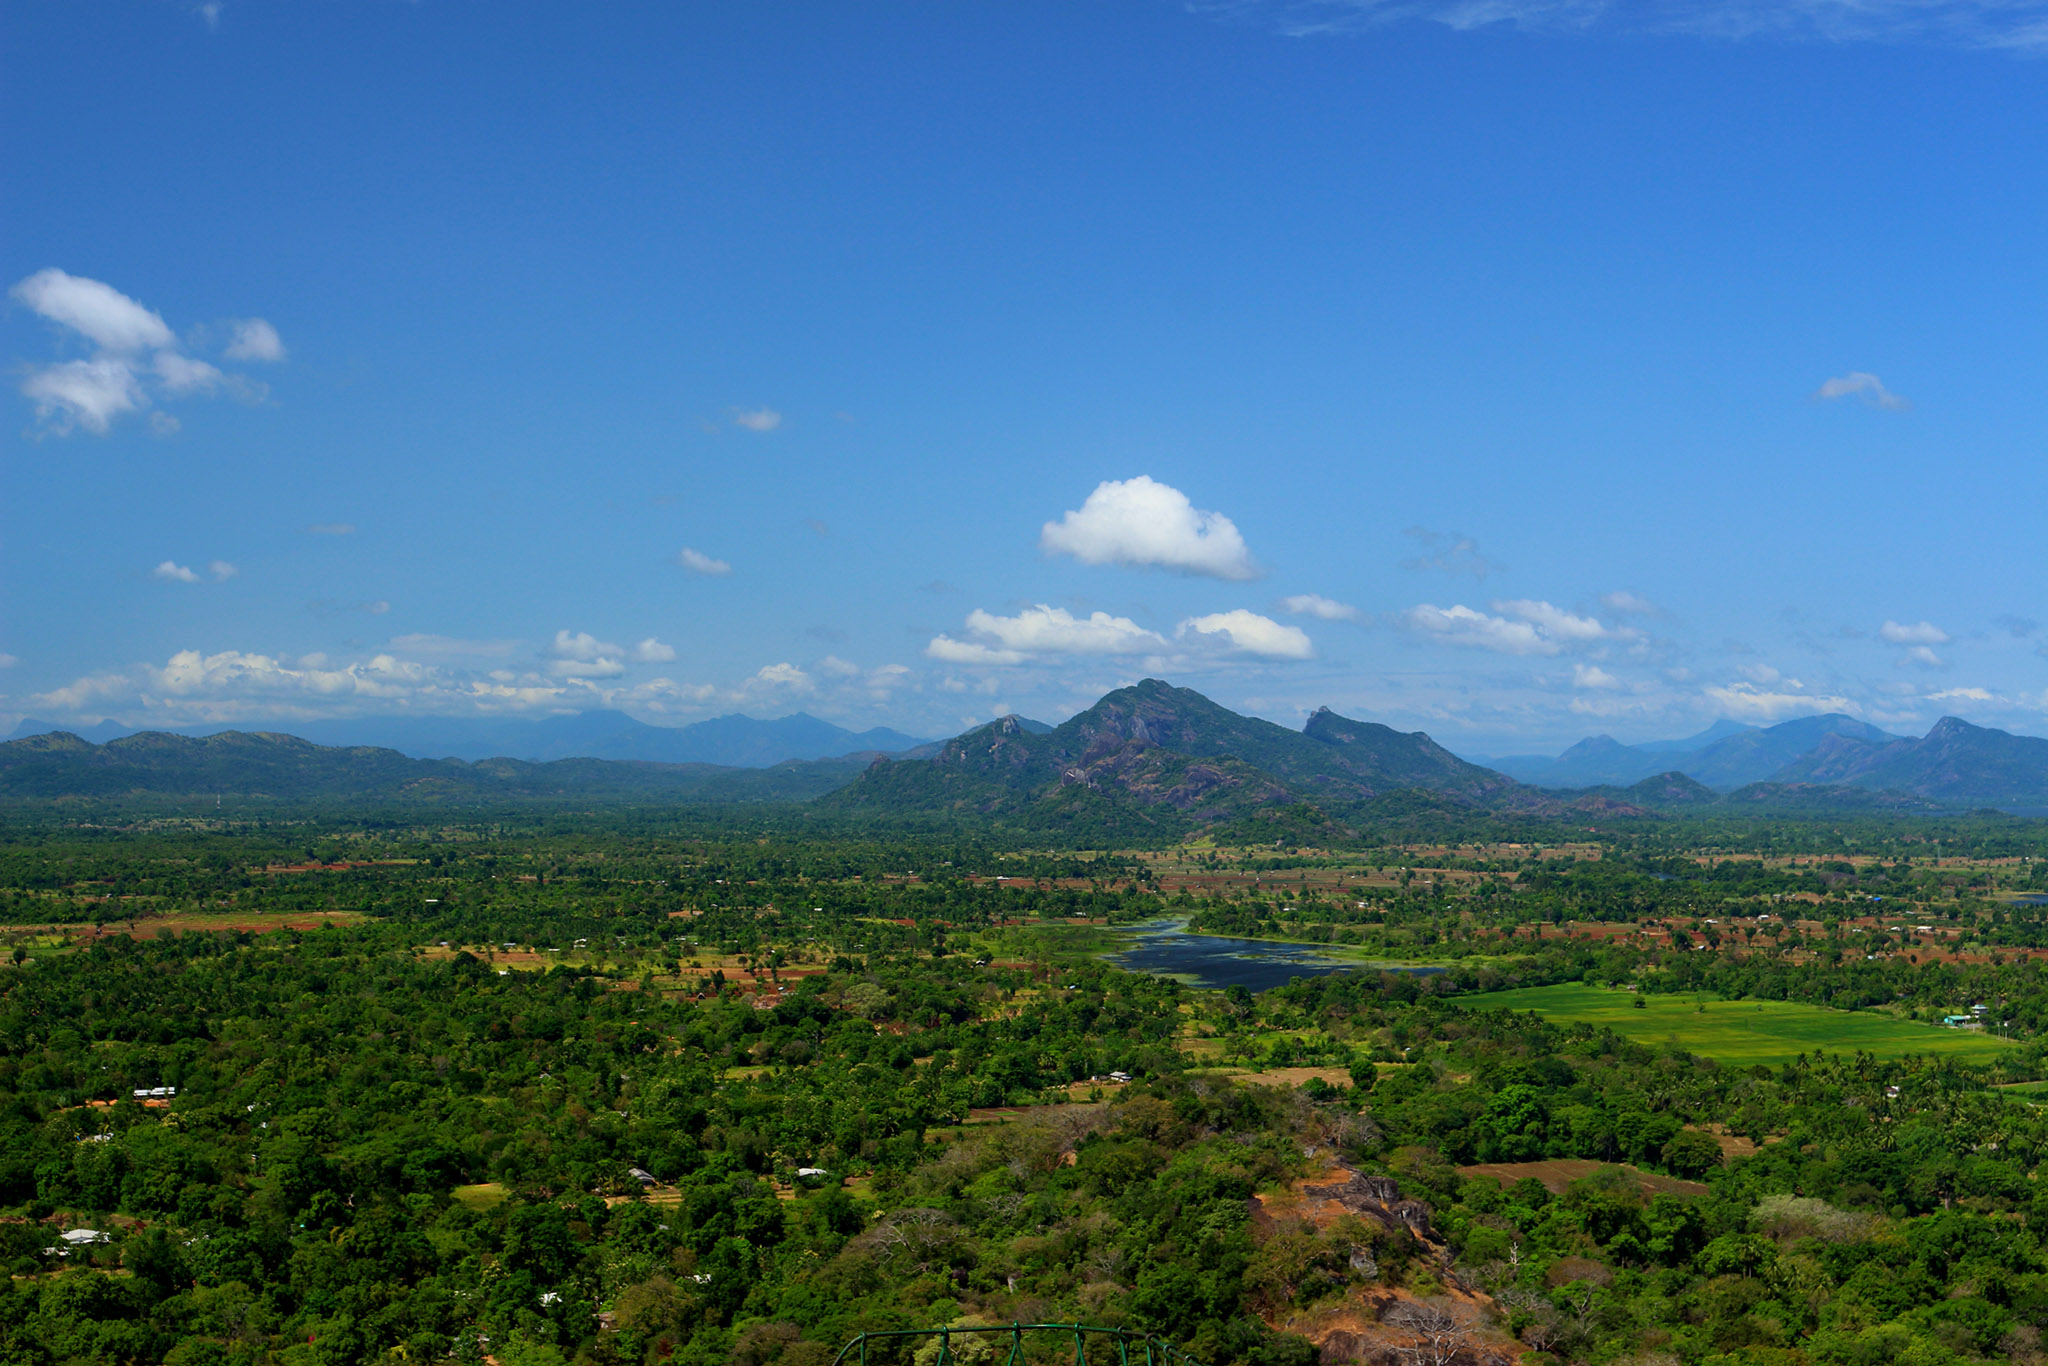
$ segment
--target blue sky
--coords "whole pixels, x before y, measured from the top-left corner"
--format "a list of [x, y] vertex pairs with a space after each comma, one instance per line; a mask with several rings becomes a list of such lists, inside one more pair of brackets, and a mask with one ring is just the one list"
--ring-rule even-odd
[[1633, 740], [1839, 709], [1915, 734], [1943, 714], [2048, 732], [2048, 612], [2041, 596], [2048, 303], [2048, 4], [1604, 4], [1586, 0], [910, 5], [31, 0], [9, 11], [9, 78], [0, 88], [12, 193], [0, 205], [6, 473], [0, 718], [253, 723], [372, 713], [536, 713], [611, 705], [671, 725], [739, 709], [946, 734], [1010, 709], [1056, 721], [1116, 685], [1154, 673], [1287, 723], [1324, 704], [1481, 753], [1552, 749], [1593, 731]]

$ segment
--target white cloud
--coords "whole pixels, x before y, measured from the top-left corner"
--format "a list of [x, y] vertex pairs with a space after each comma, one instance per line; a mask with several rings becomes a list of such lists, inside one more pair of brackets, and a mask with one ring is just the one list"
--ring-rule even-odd
[[1281, 609], [1291, 614], [1312, 616], [1324, 620], [1358, 620], [1361, 614], [1357, 608], [1316, 594], [1301, 594], [1285, 597], [1278, 602]]
[[1529, 623], [1485, 614], [1459, 603], [1445, 609], [1425, 603], [1411, 609], [1401, 617], [1409, 628], [1427, 637], [1446, 643], [1512, 654], [1557, 654], [1563, 647], [1544, 637]]
[[943, 633], [930, 640], [925, 649], [925, 654], [933, 659], [951, 663], [988, 666], [1010, 666], [1023, 663], [1027, 656], [1021, 651], [993, 647], [978, 642], [957, 640]]
[[1423, 603], [1402, 615], [1403, 623], [1419, 635], [1445, 643], [1517, 655], [1555, 655], [1567, 648], [1604, 640], [1637, 639], [1637, 631], [1607, 626], [1593, 618], [1575, 615], [1544, 600], [1496, 600], [1492, 616], [1461, 604], [1445, 608]]
[[615, 656], [621, 653], [619, 645], [601, 641], [586, 632], [571, 632], [567, 630], [559, 630], [548, 652], [554, 658], [574, 661], [589, 662], [605, 656]]
[[1987, 703], [2002, 700], [1990, 691], [1980, 687], [1954, 687], [1927, 694], [1927, 700], [1937, 702], [1952, 702], [1963, 701]]
[[1650, 617], [1662, 615], [1662, 609], [1649, 599], [1628, 591], [1622, 590], [1602, 595], [1601, 604], [1608, 612], [1618, 616], [1643, 616]]
[[631, 655], [636, 662], [651, 663], [673, 662], [677, 657], [677, 650], [653, 637], [643, 640], [633, 647]]
[[1595, 665], [1580, 663], [1574, 665], [1573, 686], [1582, 689], [1615, 689], [1621, 686], [1619, 680], [1613, 675]]
[[78, 425], [95, 434], [106, 434], [114, 419], [145, 406], [148, 401], [131, 362], [123, 358], [102, 357], [90, 360], [71, 360], [31, 369], [22, 381], [21, 391], [34, 405], [37, 419], [61, 436]]
[[685, 547], [676, 555], [676, 563], [692, 573], [709, 576], [725, 576], [732, 574], [732, 565], [727, 561], [718, 559], [690, 547]]
[[[262, 397], [263, 387], [183, 353], [173, 332], [159, 315], [105, 283], [49, 268], [26, 277], [11, 288], [10, 297], [98, 348], [90, 358], [58, 360], [25, 368], [20, 388], [47, 433], [62, 436], [79, 429], [106, 435], [116, 419], [149, 406], [154, 396], [177, 398], [226, 390], [253, 400]], [[152, 413], [152, 427], [160, 437], [179, 430], [175, 417]]]
[[1314, 658], [1312, 639], [1300, 629], [1242, 609], [1230, 611], [1191, 618], [1180, 623], [1176, 634], [1182, 638], [1214, 638], [1226, 642], [1231, 652], [1271, 659], [1302, 660]]
[[1252, 579], [1259, 573], [1235, 524], [1221, 513], [1199, 510], [1177, 489], [1142, 475], [1126, 481], [1106, 481], [1098, 485], [1078, 510], [1068, 510], [1060, 521], [1046, 523], [1041, 530], [1041, 547], [1049, 554], [1069, 554], [1085, 563], [1164, 568], [1178, 572], [1234, 580]]
[[274, 326], [262, 318], [250, 318], [236, 321], [233, 335], [223, 354], [230, 359], [275, 363], [284, 361], [287, 352]]
[[858, 676], [862, 671], [858, 665], [833, 655], [828, 655], [817, 662], [816, 667], [821, 673], [834, 678], [845, 678]]
[[1936, 654], [1934, 650], [1927, 646], [1921, 645], [1910, 647], [1900, 661], [1901, 664], [1909, 663], [1932, 668], [1946, 668], [1946, 661]]
[[335, 523], [318, 523], [309, 525], [305, 530], [310, 534], [328, 536], [345, 536], [354, 534], [358, 528], [354, 524], [343, 522]]
[[19, 663], [18, 657], [10, 653], [0, 652], [0, 670], [11, 669]]
[[1905, 411], [1912, 405], [1904, 398], [1888, 390], [1876, 375], [1865, 372], [1851, 372], [1844, 375], [1826, 379], [1812, 397], [1817, 401], [1832, 401], [1847, 397], [1857, 397], [1869, 405], [1892, 411]]
[[750, 410], [734, 409], [731, 414], [734, 425], [759, 433], [764, 433], [777, 429], [783, 422], [783, 415], [779, 412], [765, 407], [760, 409]]
[[152, 576], [160, 580], [185, 583], [199, 583], [200, 576], [190, 568], [166, 559], [152, 570]]
[[211, 364], [185, 356], [173, 350], [164, 350], [155, 353], [151, 368], [166, 392], [174, 396], [208, 392], [219, 386], [224, 378], [223, 372]]
[[1511, 600], [1493, 602], [1494, 611], [1532, 624], [1546, 637], [1560, 642], [1577, 643], [1615, 638], [1633, 638], [1634, 631], [1606, 627], [1595, 619], [1572, 614], [1545, 601], [1527, 600]]
[[992, 639], [1006, 648], [1031, 653], [1095, 654], [1110, 655], [1135, 654], [1166, 647], [1164, 638], [1128, 619], [1097, 610], [1085, 618], [1077, 618], [1064, 609], [1039, 604], [1012, 617], [1002, 617], [977, 609], [969, 614], [965, 625], [974, 634]]
[[1952, 637], [1940, 628], [1925, 620], [1909, 624], [1887, 619], [1879, 629], [1879, 637], [1889, 643], [1903, 645], [1937, 645], [1950, 643]]
[[77, 332], [108, 353], [127, 354], [144, 350], [176, 347], [176, 337], [160, 316], [101, 281], [73, 276], [59, 269], [47, 268], [28, 276], [13, 287], [10, 296], [44, 317]]
[[377, 600], [361, 604], [360, 609], [369, 615], [380, 615], [387, 614], [391, 609], [391, 604], [386, 600]]
[[236, 566], [223, 560], [215, 560], [210, 563], [208, 567], [209, 572], [217, 582], [222, 582], [237, 576], [240, 572]]
[[773, 689], [782, 689], [798, 691], [809, 691], [814, 683], [805, 670], [786, 662], [782, 662], [762, 667], [754, 676], [752, 682]]
[[1863, 709], [1848, 698], [1836, 695], [1818, 695], [1780, 690], [1769, 691], [1748, 683], [1736, 683], [1724, 686], [1709, 686], [1703, 691], [1723, 714], [1734, 719], [1769, 724], [1795, 716], [1841, 712], [1859, 716]]

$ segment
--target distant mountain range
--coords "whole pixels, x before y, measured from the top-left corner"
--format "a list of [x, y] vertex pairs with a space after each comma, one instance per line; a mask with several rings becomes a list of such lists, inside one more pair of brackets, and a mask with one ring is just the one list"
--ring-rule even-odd
[[1625, 745], [1603, 734], [1582, 740], [1554, 758], [1526, 756], [1475, 759], [1521, 781], [1548, 788], [1580, 788], [1604, 785], [1627, 786], [1663, 772], [1679, 772], [1714, 789], [1728, 791], [1751, 783], [1778, 780], [1785, 770], [1831, 737], [1881, 744], [1901, 739], [1841, 713], [1800, 718], [1762, 729], [1725, 720], [1689, 739]]
[[[751, 767], [581, 757], [550, 760], [418, 758], [384, 747], [318, 745], [298, 736], [229, 732], [204, 737], [143, 732], [95, 744], [66, 732], [0, 742], [0, 797], [15, 800], [246, 797], [274, 800], [419, 801], [562, 798], [684, 803], [813, 801], [819, 815], [882, 825], [981, 824], [1100, 840], [1178, 837], [1201, 830], [1332, 839], [1369, 826], [1478, 818], [1629, 819], [1707, 810], [1924, 812], [1988, 807], [2048, 809], [2048, 742], [1945, 719], [1920, 740], [1894, 736], [1844, 716], [1811, 717], [1767, 728], [1716, 728], [1683, 749], [1622, 746], [1603, 736], [1573, 747], [1548, 770], [1615, 775], [1574, 789], [1542, 788], [1454, 755], [1426, 736], [1318, 710], [1299, 731], [1232, 712], [1194, 691], [1151, 680], [1113, 692], [1057, 728], [1010, 716], [948, 740], [881, 757], [872, 752]], [[767, 723], [732, 717], [690, 728], [702, 750], [757, 758], [809, 735], [836, 746], [827, 723], [799, 716]], [[565, 746], [637, 733], [607, 722], [550, 731]]]
[[0, 797], [18, 800], [163, 799], [299, 802], [427, 802], [558, 799], [689, 803], [786, 802], [811, 799], [853, 780], [871, 759], [864, 755], [751, 768], [576, 758], [537, 763], [499, 758], [478, 761], [414, 758], [386, 748], [322, 746], [290, 735], [230, 731], [203, 737], [151, 731], [122, 736], [98, 746], [65, 731], [0, 742]]
[[[792, 760], [814, 760], [866, 753], [902, 753], [933, 742], [885, 728], [854, 732], [802, 712], [769, 721], [733, 714], [681, 727], [654, 727], [613, 709], [534, 719], [382, 717], [294, 723], [292, 734], [320, 745], [385, 748], [417, 758], [457, 758], [473, 761], [502, 757], [535, 762], [585, 758], [765, 768]], [[139, 733], [115, 722], [72, 731], [87, 741], [101, 743]], [[19, 739], [68, 729], [52, 723], [26, 719], [9, 738]], [[178, 727], [168, 733], [202, 736], [226, 733], [230, 726]]]

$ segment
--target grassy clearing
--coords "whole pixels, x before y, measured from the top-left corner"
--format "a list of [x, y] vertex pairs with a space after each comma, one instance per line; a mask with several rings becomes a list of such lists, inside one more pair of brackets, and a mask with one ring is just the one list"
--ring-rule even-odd
[[1840, 1011], [1801, 1003], [1751, 1000], [1729, 1001], [1689, 995], [1638, 994], [1612, 988], [1568, 983], [1461, 997], [1458, 1003], [1471, 1007], [1534, 1011], [1556, 1021], [1585, 1021], [1648, 1044], [1671, 1044], [1731, 1065], [1778, 1064], [1818, 1051], [1847, 1053], [1861, 1050], [1886, 1059], [1910, 1054], [1954, 1056], [1969, 1061], [1991, 1061], [2011, 1045], [1983, 1034], [1906, 1021], [1875, 1012]]
[[510, 1196], [507, 1188], [502, 1183], [483, 1183], [481, 1184], [457, 1186], [451, 1192], [453, 1199], [470, 1209], [479, 1211], [491, 1208], [505, 1201]]

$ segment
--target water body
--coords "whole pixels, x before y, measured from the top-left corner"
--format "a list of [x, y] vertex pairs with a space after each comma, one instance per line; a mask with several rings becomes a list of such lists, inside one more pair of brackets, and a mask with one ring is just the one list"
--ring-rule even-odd
[[2036, 906], [2048, 906], [2048, 894], [2030, 894], [2012, 897], [2009, 904]]
[[1132, 946], [1109, 956], [1110, 961], [1127, 970], [1174, 977], [1202, 988], [1225, 989], [1241, 985], [1256, 993], [1300, 977], [1361, 970], [1390, 970], [1428, 976], [1444, 971], [1442, 967], [1370, 963], [1334, 957], [1320, 946], [1189, 933], [1183, 920], [1147, 922], [1131, 928]]

